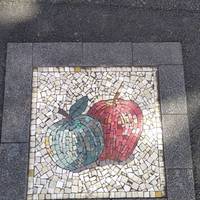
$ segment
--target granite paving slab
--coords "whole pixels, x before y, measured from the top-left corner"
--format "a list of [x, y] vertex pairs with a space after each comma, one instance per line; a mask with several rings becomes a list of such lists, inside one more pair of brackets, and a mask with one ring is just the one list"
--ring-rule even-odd
[[193, 175], [192, 169], [169, 169], [167, 174], [168, 184], [168, 200], [180, 199], [183, 200], [195, 200], [194, 184]]
[[132, 56], [131, 54], [132, 50], [131, 43], [84, 43], [83, 46], [83, 65], [87, 66], [88, 65], [113, 65], [111, 64], [118, 65], [131, 65], [132, 63]]
[[187, 115], [162, 115], [163, 130], [165, 149], [165, 160], [166, 168], [170, 168], [181, 169], [181, 168], [186, 169], [184, 168], [192, 169], [192, 159], [191, 154], [190, 139], [189, 135], [188, 122]]
[[160, 88], [161, 94], [160, 92], [161, 109], [163, 114], [187, 114], [186, 91], [185, 93], [184, 77], [183, 66], [181, 65], [176, 65], [178, 66], [173, 65], [168, 65], [164, 67], [160, 66], [159, 71], [159, 80]]
[[22, 199], [26, 199], [27, 178], [28, 156], [28, 144], [22, 144], [24, 143], [16, 144], [12, 143], [8, 144], [7, 143], [5, 144], [1, 144], [0, 147], [0, 184], [0, 199], [2, 200], [17, 199], [21, 200]]
[[31, 93], [32, 70], [32, 44], [28, 43], [22, 43], [18, 44], [12, 43], [14, 44], [8, 44], [7, 49], [7, 58], [6, 71], [5, 84], [4, 103], [3, 120], [2, 127], [2, 131], [1, 142], [28, 142], [29, 138], [28, 134], [30, 125], [30, 117], [31, 97], [32, 91]]

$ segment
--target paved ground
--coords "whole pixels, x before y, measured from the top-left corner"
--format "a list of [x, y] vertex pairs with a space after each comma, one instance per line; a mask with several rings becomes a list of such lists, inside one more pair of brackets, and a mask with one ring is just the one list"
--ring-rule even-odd
[[2, 109], [3, 101], [4, 77], [5, 72], [6, 50], [6, 46], [7, 42], [55, 42], [62, 41], [107, 42], [126, 41], [139, 42], [152, 42], [177, 41], [181, 42], [183, 47], [184, 67], [188, 105], [190, 131], [192, 146], [194, 170], [196, 185], [196, 190], [197, 200], [200, 199], [200, 158], [199, 154], [200, 150], [200, 84], [199, 78], [200, 76], [200, 49], [199, 45], [200, 41], [200, 2], [197, 0], [134, 0], [103, 0], [99, 1], [93, 0], [88, 1], [78, 0], [69, 1], [65, 0], [52, 0], [47, 3], [43, 0], [30, 0], [28, 4], [26, 0], [6, 0], [8, 1], [1, 0], [0, 3], [0, 89], [1, 94], [0, 103]]

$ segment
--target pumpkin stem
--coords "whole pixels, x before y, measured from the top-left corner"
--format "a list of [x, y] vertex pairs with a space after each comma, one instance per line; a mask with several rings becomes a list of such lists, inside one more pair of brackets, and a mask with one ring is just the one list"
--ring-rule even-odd
[[59, 107], [58, 113], [62, 115], [68, 119], [69, 118], [69, 114], [64, 110]]
[[118, 88], [116, 93], [115, 94], [114, 98], [113, 99], [113, 103], [116, 103], [116, 101], [120, 95], [119, 89], [120, 90], [121, 89], [123, 82], [121, 82], [120, 86]]

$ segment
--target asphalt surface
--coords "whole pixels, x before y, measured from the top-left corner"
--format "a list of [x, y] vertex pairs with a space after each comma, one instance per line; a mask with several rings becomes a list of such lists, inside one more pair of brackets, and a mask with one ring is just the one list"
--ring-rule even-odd
[[40, 0], [0, 0], [0, 109], [0, 118], [2, 118], [4, 83], [6, 60], [6, 47], [8, 42], [75, 42], [79, 41], [88, 42], [117, 42], [121, 41], [126, 42], [170, 42], [177, 41], [182, 43], [184, 68], [187, 97], [190, 134], [191, 138], [194, 172], [196, 195], [196, 199], [200, 200], [200, 104], [200, 16], [200, 0], [103, 0], [70, 0], [52, 0], [48, 1]]

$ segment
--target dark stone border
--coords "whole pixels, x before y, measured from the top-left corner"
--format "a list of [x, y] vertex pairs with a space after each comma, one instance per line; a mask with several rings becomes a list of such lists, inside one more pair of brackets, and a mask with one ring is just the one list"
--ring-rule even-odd
[[32, 43], [20, 43], [18, 44], [8, 44], [7, 49], [7, 59], [6, 70], [5, 83], [4, 106], [3, 114], [2, 131], [2, 142], [28, 142], [29, 135], [30, 119], [31, 102], [32, 86]]
[[[159, 67], [159, 83], [161, 110], [162, 120], [163, 126], [164, 154], [166, 170], [167, 192], [167, 200], [194, 200], [195, 198], [190, 145], [190, 140], [188, 126], [186, 98], [184, 83], [184, 77], [182, 61], [182, 53], [180, 43], [32, 43], [9, 43], [7, 51], [7, 60], [5, 86], [4, 107], [1, 148], [0, 161], [2, 166], [0, 177], [4, 184], [0, 184], [0, 199], [24, 199], [26, 194], [28, 154], [28, 150], [30, 123], [31, 99], [32, 66], [42, 66], [40, 67], [71, 65], [69, 66], [100, 65], [134, 65], [138, 66], [153, 65]], [[18, 170], [12, 167], [18, 165]], [[13, 152], [8, 149], [15, 149]]]

